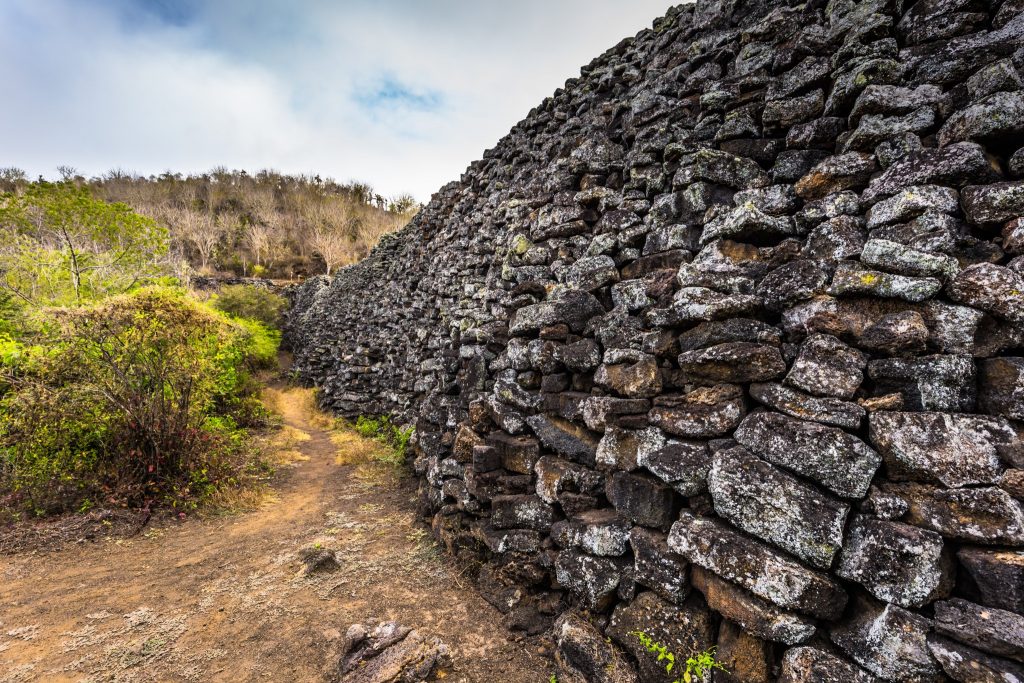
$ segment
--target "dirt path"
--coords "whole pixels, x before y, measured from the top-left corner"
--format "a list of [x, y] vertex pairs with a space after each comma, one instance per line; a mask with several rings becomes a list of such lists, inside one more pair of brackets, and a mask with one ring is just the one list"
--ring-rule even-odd
[[[292, 682], [329, 680], [341, 636], [350, 624], [396, 620], [441, 638], [453, 649], [455, 664], [446, 679], [460, 681], [544, 683], [551, 666], [508, 637], [498, 614], [438, 552], [425, 530], [414, 522], [413, 490], [363, 457], [374, 442], [332, 434], [309, 408], [308, 391], [278, 387], [269, 391], [288, 427], [294, 464], [273, 497], [253, 512], [165, 526], [130, 539], [98, 541], [59, 551], [0, 558], [0, 683], [83, 681], [255, 681]], [[315, 544], [336, 550], [340, 570], [305, 576], [298, 552]]]

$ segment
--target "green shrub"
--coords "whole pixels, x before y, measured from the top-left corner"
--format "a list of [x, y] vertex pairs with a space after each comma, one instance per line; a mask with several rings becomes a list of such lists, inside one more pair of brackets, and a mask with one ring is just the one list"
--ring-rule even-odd
[[251, 378], [250, 369], [263, 365], [276, 349], [276, 337], [259, 323], [240, 323], [189, 298], [182, 290], [151, 288], [79, 308], [47, 308], [28, 314], [22, 336], [4, 347], [0, 396], [0, 505], [46, 513], [81, 508], [82, 503], [149, 507], [162, 504], [191, 506], [223, 485], [236, 482], [251, 461], [243, 428], [265, 420], [266, 412], [253, 406], [258, 385]]
[[386, 461], [392, 464], [401, 465], [405, 463], [408, 452], [408, 447], [414, 432], [414, 428], [403, 429], [393, 423], [390, 417], [385, 415], [377, 418], [362, 416], [358, 417], [353, 427], [362, 436], [374, 439], [389, 448], [390, 456]]
[[287, 302], [284, 297], [268, 289], [249, 285], [230, 285], [222, 288], [218, 295], [212, 299], [212, 303], [215, 308], [237, 318], [259, 321], [269, 328], [279, 328]]

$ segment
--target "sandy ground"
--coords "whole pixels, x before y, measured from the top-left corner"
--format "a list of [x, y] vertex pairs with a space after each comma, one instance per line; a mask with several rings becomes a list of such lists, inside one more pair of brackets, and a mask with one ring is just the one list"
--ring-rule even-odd
[[[311, 408], [307, 390], [277, 386], [267, 392], [286, 422], [292, 463], [271, 495], [255, 511], [157, 526], [131, 538], [96, 540], [57, 551], [23, 552], [0, 559], [0, 683], [83, 681], [269, 681], [280, 682], [333, 680], [341, 636], [350, 624], [395, 620], [442, 639], [453, 649], [454, 667], [446, 672], [449, 681], [546, 683], [552, 667], [525, 643], [516, 643], [501, 626], [500, 615], [476, 593], [457, 567], [441, 555], [423, 527], [415, 521], [412, 483], [396, 479], [387, 468], [366, 461], [365, 453], [377, 446], [353, 434], [338, 434]], [[306, 575], [298, 552], [309, 547], [334, 548], [341, 567], [335, 572]]]

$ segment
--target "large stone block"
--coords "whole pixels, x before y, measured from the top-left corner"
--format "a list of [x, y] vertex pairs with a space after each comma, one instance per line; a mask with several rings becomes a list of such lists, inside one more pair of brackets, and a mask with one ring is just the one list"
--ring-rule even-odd
[[762, 458], [813, 480], [840, 496], [858, 498], [865, 494], [881, 461], [880, 456], [864, 442], [840, 429], [771, 412], [757, 412], [747, 416], [736, 431], [734, 437], [740, 443]]
[[547, 503], [557, 503], [564, 492], [590, 494], [595, 494], [603, 488], [604, 480], [603, 476], [597, 472], [581, 465], [552, 456], [544, 456], [538, 460], [535, 466], [536, 480], [536, 494]]
[[637, 461], [640, 466], [644, 467], [683, 496], [695, 496], [707, 489], [707, 475], [711, 466], [711, 456], [706, 442], [697, 440], [677, 440], [663, 437], [660, 441], [652, 441], [648, 443], [649, 447], [641, 448], [638, 453]]
[[806, 646], [788, 649], [783, 657], [781, 674], [778, 683], [877, 683], [878, 679], [851, 663], [842, 659], [827, 651], [813, 647]]
[[1024, 683], [1024, 667], [1019, 663], [995, 657], [947, 638], [934, 635], [928, 637], [928, 644], [932, 654], [941, 665], [946, 674], [954, 680], [964, 683]]
[[606, 494], [609, 501], [624, 517], [640, 525], [665, 529], [670, 525], [677, 509], [677, 505], [673, 491], [669, 486], [651, 476], [616, 471], [609, 479], [606, 486]]
[[1024, 616], [1006, 610], [978, 605], [959, 598], [954, 598], [949, 600], [936, 603], [934, 609], [934, 624], [936, 632], [988, 653], [1024, 662]]
[[1007, 610], [1024, 615], [1024, 550], [1003, 550], [972, 547], [967, 547], [960, 550], [957, 556], [966, 574], [975, 585], [979, 594], [979, 600], [983, 605]]
[[554, 508], [536, 495], [513, 495], [511, 496], [496, 496], [491, 499], [491, 524], [496, 529], [533, 529], [539, 531], [549, 531], [555, 517]]
[[786, 378], [786, 383], [815, 395], [847, 399], [852, 398], [863, 381], [863, 372], [868, 360], [865, 354], [843, 343], [832, 335], [817, 334], [808, 337], [801, 346], [799, 354]]
[[746, 413], [742, 389], [733, 385], [717, 385], [713, 387], [702, 387], [681, 396], [659, 396], [654, 401], [654, 406], [648, 414], [649, 423], [667, 432], [679, 436], [705, 439], [723, 435], [734, 430]]
[[975, 543], [1019, 545], [1024, 544], [1024, 506], [1003, 489], [991, 487], [947, 489], [921, 484], [908, 483], [904, 484], [887, 483], [882, 486], [883, 491], [900, 497], [908, 507], [905, 519], [908, 523], [938, 532], [946, 538]]
[[781, 609], [769, 602], [747, 592], [735, 585], [700, 567], [692, 567], [693, 586], [702, 593], [711, 609], [737, 624], [747, 632], [757, 637], [787, 645], [793, 645], [805, 642], [815, 634], [816, 628], [813, 620]]
[[556, 620], [553, 630], [556, 646], [555, 660], [560, 666], [558, 680], [565, 680], [569, 683], [641, 683], [635, 671], [618, 649], [608, 641], [598, 629], [580, 615], [568, 610]]
[[594, 466], [596, 459], [596, 451], [598, 444], [597, 436], [584, 428], [560, 418], [547, 415], [535, 415], [527, 418], [527, 423], [543, 444], [548, 448], [571, 460], [587, 466]]
[[567, 549], [559, 552], [555, 561], [555, 573], [559, 585], [572, 592], [584, 608], [596, 610], [600, 610], [609, 606], [614, 600], [625, 563], [619, 558], [600, 557], [587, 554], [574, 549]]
[[700, 350], [683, 352], [678, 359], [680, 368], [686, 377], [705, 382], [761, 382], [774, 379], [782, 375], [786, 369], [785, 363], [778, 349], [775, 346], [745, 342], [728, 342]]
[[865, 597], [857, 601], [850, 617], [830, 629], [831, 638], [847, 655], [873, 674], [886, 681], [915, 681], [923, 683], [940, 683], [943, 679], [942, 670], [928, 646], [927, 637], [931, 629], [931, 622], [926, 618], [895, 605], [879, 603]]
[[836, 572], [840, 577], [860, 583], [876, 598], [905, 607], [919, 607], [949, 594], [953, 586], [954, 572], [952, 558], [939, 534], [905, 524], [856, 515], [851, 522]]
[[926, 412], [875, 412], [870, 417], [870, 439], [885, 460], [888, 477], [938, 483], [950, 487], [997, 483], [1004, 469], [999, 451], [1012, 446], [1017, 434], [1001, 419], [982, 416]]
[[735, 530], [718, 520], [696, 517], [684, 511], [672, 528], [668, 541], [669, 547], [684, 558], [738, 585], [784, 609], [797, 611], [824, 619], [835, 619], [842, 613], [847, 597], [843, 589], [826, 575], [809, 569], [767, 545]]
[[552, 537], [560, 546], [578, 548], [590, 554], [600, 556], [621, 556], [629, 549], [630, 525], [612, 509], [596, 509], [580, 513], [567, 520], [555, 523], [551, 533]]
[[716, 512], [738, 527], [791, 553], [818, 568], [828, 569], [842, 545], [844, 524], [849, 510], [848, 505], [778, 469], [741, 448], [737, 447], [716, 453], [709, 476], [709, 488]]
[[999, 415], [1018, 420], [1024, 420], [1024, 358], [1017, 357], [987, 359], [981, 362], [979, 382], [979, 402], [984, 411], [994, 415]]
[[976, 397], [976, 369], [972, 357], [963, 355], [935, 355], [911, 359], [893, 358], [870, 361], [868, 365], [868, 375], [875, 383], [875, 394], [902, 393], [907, 410], [970, 412], [974, 409]]
[[596, 298], [589, 293], [577, 290], [567, 290], [558, 300], [541, 302], [515, 310], [509, 323], [509, 333], [515, 335], [525, 335], [538, 332], [545, 327], [558, 324], [567, 324], [574, 332], [581, 332], [588, 320], [604, 313], [604, 309]]
[[689, 573], [689, 565], [683, 558], [672, 552], [667, 543], [667, 536], [663, 533], [641, 527], [634, 527], [630, 532], [630, 542], [634, 557], [634, 579], [640, 584], [648, 587], [667, 600], [680, 605], [690, 592]]

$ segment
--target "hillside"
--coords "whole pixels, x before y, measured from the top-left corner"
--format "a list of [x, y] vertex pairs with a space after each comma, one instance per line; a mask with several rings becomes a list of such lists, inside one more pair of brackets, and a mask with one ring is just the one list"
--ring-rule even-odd
[[[413, 197], [405, 195], [386, 200], [363, 183], [339, 183], [319, 176], [294, 176], [265, 170], [252, 174], [220, 168], [201, 175], [164, 174], [146, 177], [118, 171], [87, 179], [68, 167], [60, 169], [64, 181], [89, 188], [97, 198], [110, 202], [123, 202], [142, 215], [150, 217], [170, 230], [172, 254], [184, 260], [195, 272], [205, 275], [220, 273], [290, 279], [328, 272], [362, 259], [382, 236], [403, 226], [419, 208]], [[23, 172], [15, 168], [0, 169], [0, 192], [13, 191], [30, 185]]]

